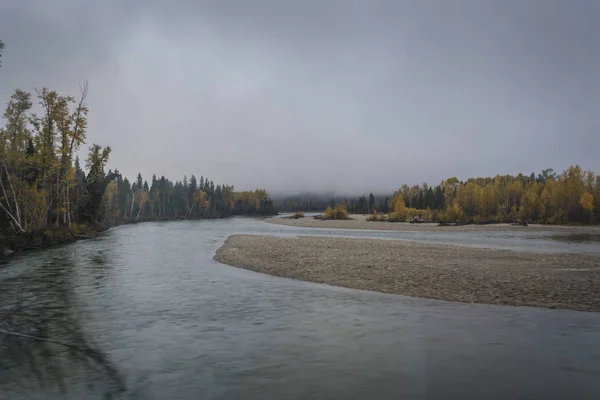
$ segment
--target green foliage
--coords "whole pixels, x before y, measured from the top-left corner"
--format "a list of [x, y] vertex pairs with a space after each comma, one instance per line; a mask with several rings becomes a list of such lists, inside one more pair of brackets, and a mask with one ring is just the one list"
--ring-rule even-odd
[[90, 148], [86, 162], [86, 166], [89, 170], [86, 183], [87, 195], [87, 201], [84, 210], [84, 215], [88, 221], [96, 221], [102, 219], [102, 197], [105, 191], [107, 184], [104, 168], [108, 160], [111, 150], [108, 146], [103, 148], [97, 144], [93, 144]]

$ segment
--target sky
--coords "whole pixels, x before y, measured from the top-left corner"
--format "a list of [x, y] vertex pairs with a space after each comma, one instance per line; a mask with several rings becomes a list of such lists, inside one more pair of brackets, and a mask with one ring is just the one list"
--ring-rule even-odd
[[561, 171], [573, 163], [600, 172], [600, 1], [594, 0], [391, 0], [219, 1], [179, 0], [1, 0], [0, 5], [0, 38], [6, 45], [0, 70], [0, 101], [5, 105], [15, 88], [31, 91], [46, 86], [65, 94], [77, 95], [81, 82], [90, 82], [88, 142], [113, 146], [108, 168], [117, 168], [131, 180], [139, 172], [149, 181], [153, 173], [175, 179], [194, 174], [243, 189], [265, 188], [272, 193], [291, 193], [309, 190], [354, 193], [391, 191], [403, 184], [438, 183], [444, 178], [539, 172], [546, 167]]

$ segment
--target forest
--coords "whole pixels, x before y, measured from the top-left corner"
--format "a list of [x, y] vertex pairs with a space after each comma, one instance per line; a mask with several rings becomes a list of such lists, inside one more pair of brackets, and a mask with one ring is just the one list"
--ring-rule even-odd
[[584, 170], [576, 164], [559, 173], [555, 173], [553, 169], [546, 169], [538, 174], [499, 175], [494, 177], [471, 178], [463, 182], [454, 177], [445, 180], [433, 187], [426, 184], [409, 186], [405, 184], [392, 194], [385, 196], [376, 196], [371, 194], [353, 199], [331, 197], [329, 201], [313, 196], [309, 198], [287, 196], [279, 207], [281, 210], [300, 211], [322, 211], [328, 207], [334, 209], [341, 204], [350, 214], [385, 214], [397, 212], [401, 208], [402, 219], [420, 217], [437, 222], [469, 222], [473, 223], [530, 222], [549, 224], [595, 224], [600, 222], [600, 177], [590, 170]]
[[[270, 215], [276, 213], [273, 203], [265, 190], [235, 192], [232, 185], [217, 184], [202, 175], [198, 181], [194, 175], [175, 181], [153, 175], [149, 183], [140, 173], [132, 183], [117, 170], [105, 172], [105, 168], [111, 153], [111, 147], [91, 144], [83, 168], [77, 155], [86, 140], [89, 110], [86, 100], [89, 88], [87, 83], [81, 86], [79, 96], [62, 95], [48, 88], [37, 89], [34, 94], [18, 89], [13, 92], [3, 113], [4, 126], [0, 128], [0, 213], [1, 245], [10, 247], [33, 246], [47, 242], [60, 242], [75, 238], [88, 236], [107, 227], [124, 223], [159, 219], [196, 218], [217, 218], [240, 214]], [[0, 56], [5, 45], [0, 41]]]

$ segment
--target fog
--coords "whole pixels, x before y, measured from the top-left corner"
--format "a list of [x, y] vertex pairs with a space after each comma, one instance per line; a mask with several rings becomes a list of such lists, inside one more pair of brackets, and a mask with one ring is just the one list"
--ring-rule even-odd
[[0, 70], [0, 99], [4, 105], [15, 88], [30, 90], [47, 86], [66, 94], [77, 95], [80, 82], [90, 82], [88, 143], [110, 144], [113, 149], [109, 165], [132, 179], [139, 171], [148, 181], [153, 173], [174, 179], [193, 174], [244, 189], [259, 187], [278, 193], [307, 191], [364, 192], [390, 192], [402, 184], [437, 183], [448, 176], [467, 177], [535, 171], [550, 167], [560, 171], [573, 163], [599, 171], [600, 125], [600, 2], [594, 0], [402, 1], [251, 1], [34, 0], [3, 0], [0, 4], [0, 38], [6, 45]]

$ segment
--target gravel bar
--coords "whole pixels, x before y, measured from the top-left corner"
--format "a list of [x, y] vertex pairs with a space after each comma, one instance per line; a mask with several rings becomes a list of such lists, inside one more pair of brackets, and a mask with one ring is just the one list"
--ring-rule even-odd
[[253, 235], [231, 235], [213, 257], [218, 262], [271, 275], [366, 290], [451, 301], [570, 309], [585, 311], [600, 311], [600, 256], [584, 254], [541, 254], [392, 240], [310, 237], [285, 238]]
[[551, 231], [560, 234], [600, 234], [600, 226], [575, 226], [531, 224], [527, 227], [515, 225], [507, 224], [470, 225], [450, 226], [440, 226], [436, 223], [399, 223], [367, 221], [367, 216], [352, 214], [349, 220], [321, 220], [315, 219], [309, 216], [298, 219], [283, 218], [279, 217], [266, 220], [267, 223], [298, 227], [337, 229], [389, 230], [398, 231], [424, 231], [447, 232], [472, 232], [495, 231]]

